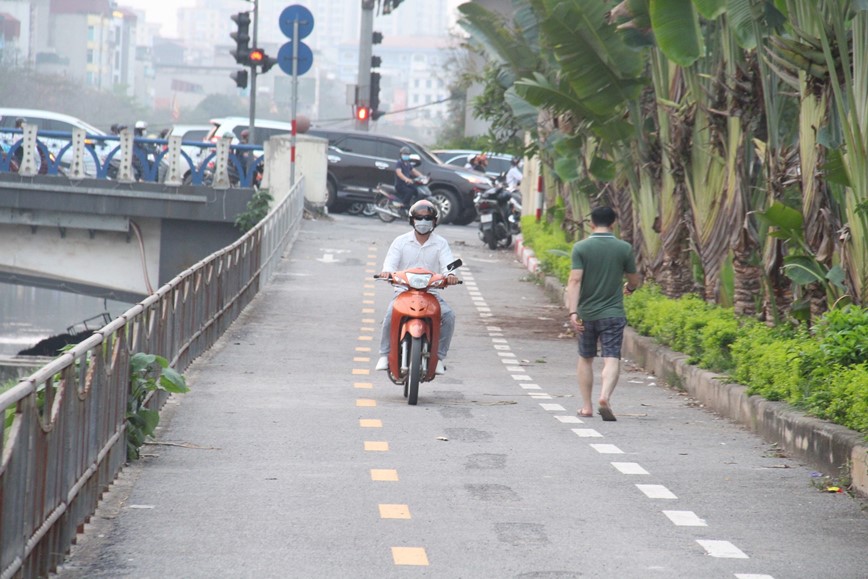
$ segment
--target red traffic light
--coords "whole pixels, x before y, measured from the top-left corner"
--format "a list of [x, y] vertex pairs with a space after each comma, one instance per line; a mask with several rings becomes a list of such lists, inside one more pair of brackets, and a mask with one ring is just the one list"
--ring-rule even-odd
[[362, 121], [368, 120], [370, 115], [370, 111], [368, 107], [363, 106], [359, 106], [356, 110], [356, 116], [357, 120]]
[[252, 65], [256, 65], [260, 64], [264, 61], [266, 57], [263, 49], [252, 49], [249, 55], [249, 59]]

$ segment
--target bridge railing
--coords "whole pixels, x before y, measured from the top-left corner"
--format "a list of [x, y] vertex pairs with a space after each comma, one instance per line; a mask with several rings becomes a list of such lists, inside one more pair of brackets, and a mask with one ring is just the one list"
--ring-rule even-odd
[[214, 143], [198, 141], [184, 141], [177, 135], [164, 139], [137, 137], [126, 129], [119, 135], [93, 135], [77, 128], [70, 132], [40, 130], [34, 125], [25, 124], [22, 129], [0, 128], [0, 173], [16, 173], [30, 177], [40, 175], [65, 176], [72, 180], [87, 178], [118, 181], [122, 183], [151, 182], [177, 186], [182, 185], [210, 186], [219, 189], [234, 187], [249, 187], [256, 183], [263, 170], [264, 159], [261, 145], [231, 144], [232, 134]]
[[[82, 342], [0, 396], [4, 419], [0, 426], [0, 577], [43, 577], [56, 569], [75, 537], [96, 508], [98, 501], [126, 462], [126, 414], [129, 392], [131, 355], [140, 352], [166, 357], [175, 369], [183, 373], [193, 360], [214, 344], [256, 294], [269, 281], [282, 254], [300, 229], [304, 200], [303, 179], [292, 188], [289, 195], [254, 228], [236, 242], [194, 265], [144, 300]], [[166, 394], [156, 394], [146, 404], [156, 410], [165, 402]]]

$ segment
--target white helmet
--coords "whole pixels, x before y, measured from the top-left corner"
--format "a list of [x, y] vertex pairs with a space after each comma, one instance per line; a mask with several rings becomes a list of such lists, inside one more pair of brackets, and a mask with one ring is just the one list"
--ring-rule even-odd
[[144, 121], [140, 120], [135, 123], [135, 129], [143, 129], [141, 130], [147, 129], [148, 124]]

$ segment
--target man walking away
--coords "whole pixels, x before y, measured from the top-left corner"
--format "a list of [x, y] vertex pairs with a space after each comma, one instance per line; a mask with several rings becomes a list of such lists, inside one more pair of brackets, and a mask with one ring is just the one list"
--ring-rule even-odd
[[[641, 277], [636, 271], [635, 257], [630, 244], [615, 237], [612, 228], [617, 216], [610, 207], [600, 207], [591, 212], [593, 232], [589, 237], [574, 244], [571, 257], [572, 266], [566, 291], [565, 303], [571, 324], [578, 336], [578, 350], [577, 377], [583, 404], [577, 415], [592, 418], [593, 361], [597, 354], [598, 342], [603, 360], [601, 392], [598, 401], [598, 410], [604, 421], [616, 420], [611, 408], [610, 400], [620, 374], [620, 360], [626, 317], [622, 295], [629, 295], [641, 285]], [[621, 283], [625, 275], [627, 280], [622, 289]]]

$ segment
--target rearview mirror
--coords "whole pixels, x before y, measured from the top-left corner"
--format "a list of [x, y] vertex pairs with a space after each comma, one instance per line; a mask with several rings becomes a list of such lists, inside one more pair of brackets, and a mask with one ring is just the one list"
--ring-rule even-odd
[[464, 262], [460, 259], [458, 259], [447, 265], [446, 269], [450, 272], [462, 266]]

